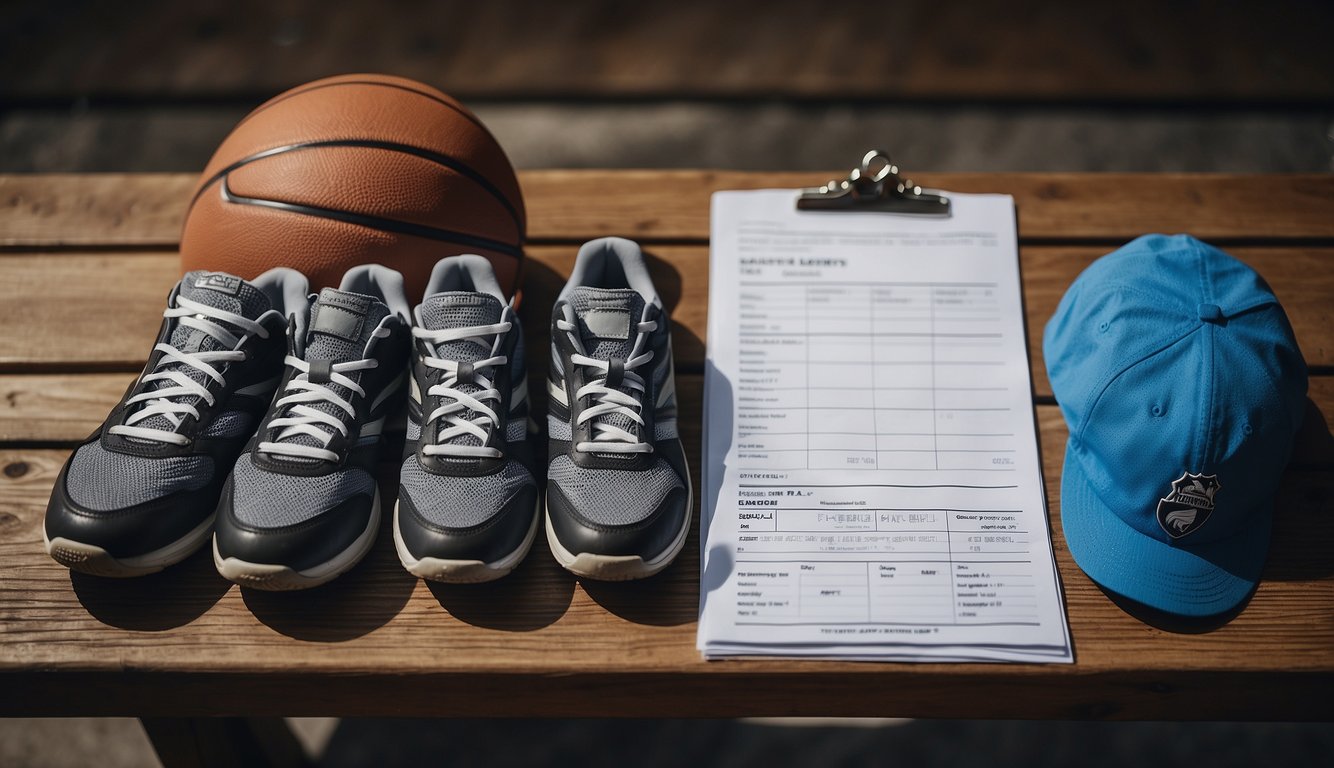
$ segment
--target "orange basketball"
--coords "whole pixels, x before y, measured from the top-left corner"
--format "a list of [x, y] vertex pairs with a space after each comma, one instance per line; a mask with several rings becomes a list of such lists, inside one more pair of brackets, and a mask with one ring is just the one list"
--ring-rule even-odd
[[517, 288], [527, 218], [515, 172], [497, 141], [472, 113], [448, 95], [412, 80], [380, 75], [347, 75], [319, 80], [285, 92], [256, 108], [235, 127], [212, 157], [192, 195], [181, 240], [182, 270], [217, 269], [249, 279], [274, 266], [289, 266], [305, 273], [315, 288], [338, 285], [345, 270], [357, 264], [381, 263], [404, 273], [411, 302], [419, 301], [435, 261], [450, 254], [478, 253], [491, 259], [502, 287]]

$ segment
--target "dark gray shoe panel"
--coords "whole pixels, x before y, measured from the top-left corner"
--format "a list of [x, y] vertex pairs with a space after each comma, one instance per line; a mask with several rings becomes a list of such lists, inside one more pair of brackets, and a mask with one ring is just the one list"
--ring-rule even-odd
[[213, 481], [216, 470], [212, 457], [206, 454], [195, 454], [154, 457], [108, 451], [99, 440], [83, 444], [70, 456], [65, 468], [67, 483], [65, 490], [70, 500], [81, 508], [95, 512], [110, 513], [149, 504], [157, 500], [203, 489]]
[[537, 511], [538, 490], [535, 484], [528, 484], [521, 487], [501, 508], [478, 525], [461, 528], [440, 526], [433, 522], [435, 515], [419, 509], [410, 493], [400, 491], [398, 518], [399, 533], [409, 553], [417, 560], [427, 557], [449, 560], [475, 560], [489, 563], [502, 559], [519, 548], [531, 527]]
[[371, 517], [374, 505], [374, 494], [358, 494], [345, 499], [331, 508], [294, 525], [258, 528], [246, 525], [237, 518], [233, 504], [233, 485], [229, 481], [223, 491], [218, 507], [215, 536], [218, 553], [223, 558], [234, 557], [250, 563], [281, 565], [300, 571], [326, 563], [350, 548], [366, 529]]

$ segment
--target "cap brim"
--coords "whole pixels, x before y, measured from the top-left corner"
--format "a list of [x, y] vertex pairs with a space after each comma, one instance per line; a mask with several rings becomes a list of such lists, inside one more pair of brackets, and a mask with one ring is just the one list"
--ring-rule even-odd
[[1244, 528], [1224, 539], [1186, 548], [1173, 546], [1143, 534], [1126, 523], [1097, 497], [1086, 475], [1067, 444], [1062, 480], [1060, 510], [1065, 539], [1075, 563], [1095, 582], [1113, 592], [1153, 608], [1176, 615], [1195, 617], [1215, 616], [1233, 609], [1245, 600], [1259, 580], [1268, 551], [1272, 524], [1272, 506], [1251, 513]]

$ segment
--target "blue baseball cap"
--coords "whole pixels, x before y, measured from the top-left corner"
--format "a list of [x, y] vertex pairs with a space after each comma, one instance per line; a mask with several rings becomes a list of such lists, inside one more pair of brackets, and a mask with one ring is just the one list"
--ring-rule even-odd
[[1061, 490], [1061, 521], [1072, 558], [1091, 579], [1112, 592], [1173, 615], [1202, 617], [1225, 613], [1242, 603], [1258, 583], [1268, 550], [1274, 497], [1305, 409], [1307, 370], [1287, 318], [1271, 289], [1255, 271], [1224, 252], [1187, 235], [1147, 235], [1097, 260], [1074, 281], [1045, 329], [1043, 349], [1052, 388], [1069, 427]]

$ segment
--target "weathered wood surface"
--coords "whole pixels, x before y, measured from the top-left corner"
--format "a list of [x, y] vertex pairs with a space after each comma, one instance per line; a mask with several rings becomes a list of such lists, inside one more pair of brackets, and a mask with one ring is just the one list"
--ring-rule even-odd
[[1052, 0], [942, 3], [918, 0], [824, 4], [787, 0], [718, 3], [707, 0], [653, 0], [631, 4], [610, 0], [549, 4], [515, 0], [331, 4], [311, 0], [180, 3], [140, 0], [112, 5], [25, 4], [0, 29], [0, 97], [57, 100], [84, 96], [139, 99], [261, 98], [313, 78], [352, 71], [384, 71], [414, 77], [469, 98], [754, 97], [1012, 101], [1299, 103], [1327, 104], [1334, 92], [1334, 55], [1326, 39], [1334, 17], [1327, 3], [1282, 0], [1259, 7], [1242, 3], [1164, 3], [1147, 0], [1077, 6]]
[[[69, 450], [103, 418], [143, 360], [176, 268], [173, 253], [140, 241], [109, 248], [107, 239], [31, 242], [0, 254], [0, 320], [5, 325], [0, 370], [0, 714], [279, 715], [862, 715], [1205, 719], [1334, 719], [1334, 550], [1334, 444], [1327, 421], [1334, 408], [1334, 376], [1330, 376], [1334, 249], [1314, 216], [1282, 237], [1235, 234], [1265, 245], [1230, 248], [1265, 274], [1287, 306], [1308, 359], [1326, 368], [1313, 375], [1306, 422], [1280, 492], [1269, 568], [1253, 600], [1235, 620], [1213, 631], [1185, 635], [1157, 629], [1123, 612], [1073, 565], [1059, 530], [1059, 486], [1066, 431], [1058, 409], [1041, 399], [1036, 408], [1057, 563], [1063, 580], [1078, 663], [1071, 666], [866, 664], [776, 660], [701, 661], [694, 648], [699, 541], [696, 531], [678, 563], [657, 578], [638, 584], [587, 584], [562, 571], [540, 543], [514, 576], [490, 586], [448, 587], [417, 582], [400, 568], [387, 534], [363, 564], [326, 588], [288, 595], [244, 592], [218, 577], [206, 552], [145, 580], [113, 581], [71, 574], [45, 557], [40, 523], [53, 479]], [[694, 471], [699, 469], [699, 431], [707, 256], [700, 224], [685, 242], [653, 244], [655, 278], [675, 307], [685, 443]], [[1035, 337], [1069, 280], [1107, 247], [1093, 244], [1032, 242], [1022, 249], [1030, 338]], [[539, 312], [573, 262], [572, 244], [535, 246], [525, 294], [533, 347], [545, 342]], [[105, 210], [117, 185], [65, 176], [55, 200], [83, 199], [89, 212]], [[528, 195], [534, 211], [558, 211], [555, 185]], [[0, 209], [0, 238], [31, 222], [13, 208]], [[136, 210], [159, 219], [152, 205], [124, 212], [118, 226], [144, 234]], [[1220, 227], [1247, 197], [1238, 192], [1221, 197]], [[764, 186], [773, 178], [718, 175], [730, 186]], [[122, 178], [143, 191], [184, 177]], [[1012, 188], [1011, 176], [978, 180], [999, 191]], [[1070, 177], [1070, 188], [1093, 188], [1102, 181]], [[553, 213], [534, 213], [534, 227], [543, 227]], [[78, 237], [77, 216], [69, 217], [66, 235]], [[30, 190], [43, 187], [42, 176], [22, 179]], [[1152, 187], [1153, 177], [1132, 177], [1127, 183]], [[1186, 213], [1171, 229], [1194, 228]], [[1311, 178], [1310, 189], [1329, 189], [1329, 182]]]
[[[998, 192], [1015, 196], [1022, 242], [1095, 240], [1101, 243], [1124, 241], [1144, 233], [1186, 231], [1202, 238], [1232, 242], [1334, 239], [1334, 179], [1327, 175], [1125, 174], [914, 174], [917, 183], [962, 192]], [[706, 171], [648, 171], [542, 170], [519, 173], [529, 217], [529, 238], [532, 243], [567, 242], [614, 234], [655, 242], [705, 242], [709, 233], [709, 196], [718, 189], [815, 187], [832, 177], [844, 178], [848, 169], [833, 169], [827, 174]], [[95, 246], [173, 248], [178, 241], [183, 214], [196, 176], [192, 174], [58, 174], [50, 175], [0, 175], [0, 248]]]
[[[29, 323], [27, 334], [0, 334], [0, 373], [76, 370], [138, 371], [149, 352], [143, 340], [151, 337], [159, 325], [165, 297], [179, 276], [177, 256], [172, 252], [114, 251], [27, 252], [0, 253], [0, 303], [4, 313]], [[1267, 279], [1283, 303], [1309, 365], [1334, 367], [1334, 341], [1327, 332], [1334, 320], [1334, 247], [1240, 247], [1228, 250], [1254, 267]], [[705, 349], [708, 285], [708, 245], [649, 245], [653, 278], [673, 312], [676, 329], [674, 348], [679, 370], [701, 372]], [[1026, 245], [1020, 248], [1035, 393], [1050, 396], [1041, 346], [1041, 332], [1071, 280], [1111, 246]], [[523, 301], [529, 306], [550, 307], [572, 265], [577, 248], [573, 245], [529, 246]], [[526, 329], [533, 340], [545, 338], [544, 312], [525, 312]]]

